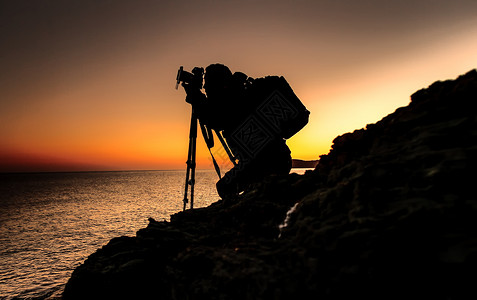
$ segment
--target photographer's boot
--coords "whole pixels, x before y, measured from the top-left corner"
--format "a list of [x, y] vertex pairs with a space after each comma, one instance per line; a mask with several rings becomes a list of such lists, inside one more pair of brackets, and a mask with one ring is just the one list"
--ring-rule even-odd
[[234, 182], [228, 181], [226, 177], [224, 176], [223, 178], [218, 181], [216, 185], [217, 191], [219, 195], [224, 202], [228, 203], [236, 199], [237, 195], [237, 186]]

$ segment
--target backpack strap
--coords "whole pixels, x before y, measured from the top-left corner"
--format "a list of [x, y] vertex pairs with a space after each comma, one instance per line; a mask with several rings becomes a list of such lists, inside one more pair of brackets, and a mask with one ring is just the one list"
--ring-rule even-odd
[[227, 154], [230, 160], [235, 167], [237, 164], [236, 159], [233, 155], [230, 149], [230, 148], [226, 142], [223, 136], [221, 131], [216, 131], [216, 134], [223, 147]]
[[212, 153], [211, 148], [214, 147], [214, 142], [212, 130], [203, 124], [202, 124], [199, 119], [200, 128], [210, 154], [212, 158], [215, 170], [220, 180], [222, 178], [221, 176], [220, 169], [216, 160]]

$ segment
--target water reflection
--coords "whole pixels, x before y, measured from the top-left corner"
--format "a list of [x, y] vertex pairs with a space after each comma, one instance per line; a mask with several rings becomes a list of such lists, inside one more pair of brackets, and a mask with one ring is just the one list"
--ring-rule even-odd
[[[149, 216], [158, 220], [169, 219], [170, 215], [182, 209], [184, 171], [143, 171], [139, 172], [103, 172], [85, 173], [3, 174], [0, 182], [0, 283], [1, 287], [0, 298], [7, 299], [14, 296], [25, 299], [32, 297], [45, 297], [53, 294], [59, 294], [74, 268], [87, 258], [90, 254], [114, 237], [123, 235], [134, 236], [137, 230], [147, 226]], [[195, 205], [200, 208], [218, 200], [215, 190], [215, 172], [197, 170], [197, 176]]]

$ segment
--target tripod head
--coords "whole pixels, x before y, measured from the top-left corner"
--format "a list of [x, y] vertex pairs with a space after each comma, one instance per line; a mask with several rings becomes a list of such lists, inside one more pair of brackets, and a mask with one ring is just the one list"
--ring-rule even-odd
[[194, 67], [192, 71], [192, 72], [185, 71], [181, 65], [177, 73], [176, 80], [176, 89], [178, 89], [178, 86], [180, 82], [186, 83], [190, 85], [191, 87], [199, 89], [199, 90], [202, 89], [203, 84], [204, 68], [200, 67]]

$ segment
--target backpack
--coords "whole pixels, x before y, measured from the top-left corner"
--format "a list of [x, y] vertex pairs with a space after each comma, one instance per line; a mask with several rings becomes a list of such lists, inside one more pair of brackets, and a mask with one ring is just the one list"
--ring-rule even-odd
[[258, 120], [274, 134], [284, 139], [289, 139], [303, 128], [308, 122], [310, 113], [299, 99], [283, 76], [269, 76], [252, 80], [246, 87], [246, 97], [249, 97], [255, 105], [255, 110], [253, 113]]
[[244, 102], [241, 106], [247, 107], [248, 111], [235, 129], [231, 132], [227, 132], [224, 136], [227, 140], [228, 145], [235, 157], [239, 156], [238, 161], [253, 160], [268, 144], [277, 139], [288, 139], [302, 129], [308, 122], [310, 113], [295, 94], [283, 76], [268, 76], [263, 78], [253, 79], [240, 76], [241, 79], [246, 78], [246, 80], [242, 80], [238, 83], [242, 86], [242, 91], [241, 95]]
[[[263, 78], [253, 79], [240, 72], [233, 73], [234, 84], [243, 101], [240, 106], [247, 108], [246, 118], [240, 121], [238, 126], [230, 132], [215, 131], [231, 162], [236, 166], [238, 162], [245, 164], [253, 160], [268, 144], [277, 139], [288, 139], [301, 130], [308, 122], [310, 113], [296, 95], [283, 76], [268, 76]], [[202, 132], [212, 158], [217, 175], [221, 178], [220, 169], [211, 151], [214, 144], [211, 129], [201, 124]]]

